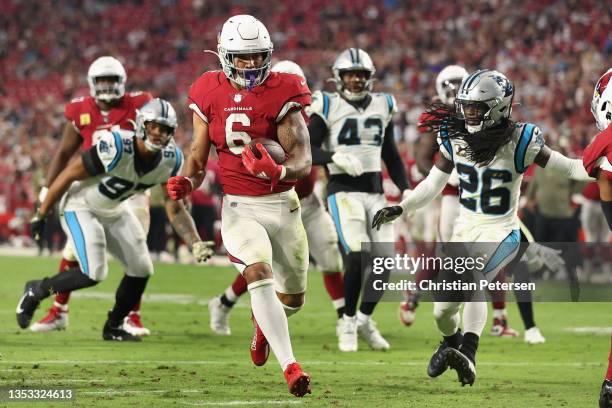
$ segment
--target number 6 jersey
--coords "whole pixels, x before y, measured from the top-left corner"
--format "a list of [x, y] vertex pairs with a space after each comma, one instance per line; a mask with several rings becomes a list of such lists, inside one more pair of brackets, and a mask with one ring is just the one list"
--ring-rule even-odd
[[235, 89], [222, 71], [211, 71], [203, 74], [193, 83], [189, 91], [189, 106], [208, 126], [209, 137], [219, 156], [220, 182], [225, 194], [255, 196], [287, 191], [295, 184], [295, 180], [281, 180], [271, 192], [269, 180], [251, 175], [242, 163], [241, 153], [253, 138], [267, 138], [277, 141], [277, 124], [292, 110], [300, 110], [311, 103], [311, 95], [305, 79], [297, 75], [275, 72], [271, 72], [264, 82], [250, 90], [245, 89], [239, 90]]
[[124, 201], [133, 195], [156, 185], [165, 183], [171, 177], [176, 175], [180, 172], [184, 159], [181, 150], [172, 142], [162, 149], [151, 164], [145, 164], [136, 152], [134, 132], [126, 131], [106, 131], [101, 133], [99, 141], [82, 155], [84, 166], [91, 177], [84, 180], [72, 183], [67, 193], [63, 196], [60, 206], [60, 211], [72, 211], [87, 210], [101, 216], [114, 216], [125, 210]]
[[517, 210], [523, 173], [532, 163], [544, 144], [543, 136], [537, 126], [527, 123], [514, 123], [515, 128], [509, 141], [498, 149], [492, 162], [485, 166], [480, 166], [466, 158], [466, 143], [460, 138], [451, 139], [438, 136], [441, 155], [453, 162], [459, 176], [460, 202], [461, 206], [459, 216], [455, 222], [453, 240], [474, 241], [483, 241], [496, 242], [495, 237], [505, 237], [510, 231], [519, 229]]

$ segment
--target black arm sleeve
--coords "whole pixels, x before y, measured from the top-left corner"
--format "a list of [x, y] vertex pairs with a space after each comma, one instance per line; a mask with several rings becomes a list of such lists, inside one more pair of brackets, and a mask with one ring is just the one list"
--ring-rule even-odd
[[105, 173], [105, 169], [98, 155], [97, 150], [95, 145], [90, 148], [90, 149], [86, 151], [82, 154], [82, 158], [84, 166], [89, 175], [94, 176]]
[[310, 138], [312, 157], [312, 165], [323, 165], [332, 162], [332, 157], [335, 152], [329, 152], [322, 149], [323, 142], [328, 133], [327, 126], [321, 117], [315, 114], [310, 116], [310, 121], [308, 127]]
[[601, 201], [601, 206], [609, 227], [612, 232], [612, 201]]
[[389, 123], [385, 130], [385, 132], [382, 149], [382, 158], [387, 168], [390, 177], [396, 186], [402, 191], [410, 187], [409, 185], [405, 167], [403, 161], [398, 152], [394, 139], [393, 124]]

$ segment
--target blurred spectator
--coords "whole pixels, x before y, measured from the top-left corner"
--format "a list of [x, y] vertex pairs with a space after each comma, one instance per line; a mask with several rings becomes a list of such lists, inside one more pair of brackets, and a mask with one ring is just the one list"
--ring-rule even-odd
[[[578, 155], [596, 132], [589, 109], [593, 85], [602, 72], [612, 65], [612, 2], [604, 0], [535, 1], [531, 0], [452, 1], [340, 0], [313, 0], [309, 2], [170, 0], [106, 1], [87, 0], [31, 2], [18, 0], [0, 0], [0, 196], [0, 214], [5, 214], [24, 197], [14, 186], [13, 178], [20, 170], [23, 181], [55, 151], [61, 132], [63, 105], [73, 97], [87, 95], [86, 74], [89, 63], [99, 56], [111, 53], [126, 64], [131, 90], [145, 90], [170, 100], [178, 110], [180, 126], [175, 137], [179, 145], [186, 145], [190, 137], [190, 113], [186, 108], [186, 93], [190, 84], [201, 72], [220, 67], [216, 57], [202, 50], [216, 49], [216, 37], [222, 23], [232, 14], [247, 13], [260, 18], [270, 29], [275, 48], [274, 59], [293, 59], [303, 67], [312, 89], [330, 88], [325, 80], [331, 76], [330, 66], [338, 52], [350, 46], [362, 47], [371, 54], [377, 69], [377, 90], [395, 93], [401, 111], [396, 124], [396, 134], [413, 142], [415, 117], [434, 93], [433, 81], [440, 69], [450, 63], [460, 63], [470, 70], [492, 66], [506, 73], [516, 86], [514, 117], [540, 125], [547, 139], [554, 141], [562, 136], [568, 138], [571, 150]], [[34, 191], [29, 186], [26, 195], [29, 207], [33, 208]]]

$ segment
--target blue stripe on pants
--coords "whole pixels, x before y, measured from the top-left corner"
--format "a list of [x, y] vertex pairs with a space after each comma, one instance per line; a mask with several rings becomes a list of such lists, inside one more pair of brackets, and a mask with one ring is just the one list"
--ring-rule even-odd
[[64, 212], [64, 217], [69, 228], [72, 237], [75, 244], [79, 262], [83, 272], [88, 276], [89, 276], [88, 260], [87, 256], [86, 245], [84, 237], [83, 232], [79, 223], [75, 212]]
[[346, 254], [351, 252], [350, 248], [344, 237], [342, 230], [341, 225], [337, 203], [335, 194], [328, 196], [328, 202], [331, 213], [338, 235], [339, 240]]

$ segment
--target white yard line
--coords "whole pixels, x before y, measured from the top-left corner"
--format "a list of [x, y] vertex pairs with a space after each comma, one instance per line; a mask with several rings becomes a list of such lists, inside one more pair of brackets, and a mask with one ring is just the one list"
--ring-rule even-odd
[[[1, 360], [0, 364], [27, 365], [39, 364], [62, 365], [156, 365], [154, 364], [173, 366], [215, 365], [240, 364], [250, 365], [251, 363], [246, 360], [244, 362], [230, 361], [214, 361], [202, 360], [184, 361], [162, 360], [49, 360], [33, 361]], [[314, 366], [318, 365], [325, 366], [417, 366], [427, 365], [427, 360], [420, 361], [401, 361], [395, 362], [373, 361], [305, 361], [301, 363], [306, 366]], [[521, 366], [564, 367], [602, 366], [603, 362], [549, 362], [527, 361], [512, 361], [508, 362], [498, 361], [480, 361], [478, 366], [506, 366], [510, 367]]]
[[605, 334], [607, 335], [612, 334], [612, 327], [567, 327], [562, 330], [575, 333], [586, 334]]
[[[34, 380], [0, 380], [0, 384], [52, 384], [71, 383], [75, 383], [104, 382], [107, 380], [103, 379], [63, 379], [57, 378], [59, 379], [48, 380], [44, 379]], [[18, 371], [17, 369], [13, 371]]]
[[193, 389], [181, 390], [164, 389], [160, 390], [126, 390], [110, 389], [99, 391], [79, 391], [78, 394], [89, 395], [111, 395], [134, 394], [157, 394], [170, 392], [193, 393], [202, 393], [206, 391], [206, 390]]

